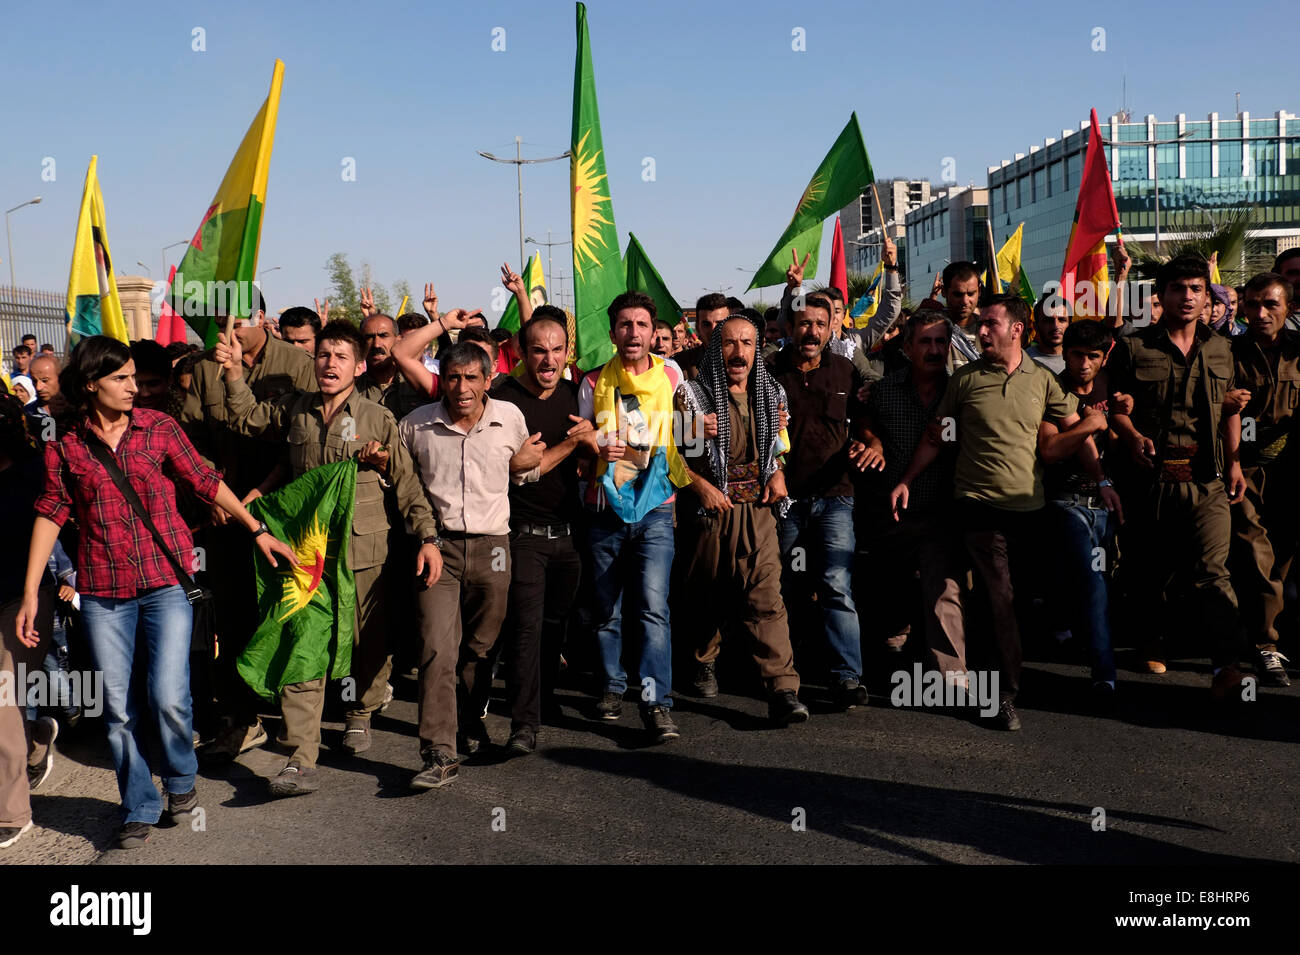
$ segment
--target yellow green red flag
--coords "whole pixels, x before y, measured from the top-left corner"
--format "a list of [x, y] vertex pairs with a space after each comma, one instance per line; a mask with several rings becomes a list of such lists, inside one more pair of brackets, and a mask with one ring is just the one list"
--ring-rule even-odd
[[255, 274], [269, 170], [282, 83], [283, 63], [276, 59], [269, 94], [248, 129], [180, 264], [172, 287], [173, 307], [209, 346], [214, 345], [220, 328], [217, 319], [225, 314], [248, 317]]
[[107, 235], [105, 209], [97, 177], [97, 156], [92, 156], [88, 169], [79, 213], [70, 274], [66, 307], [69, 334], [75, 339], [96, 335], [108, 335], [127, 344], [129, 337], [112, 268], [112, 262]]
[[[546, 302], [546, 281], [540, 258], [540, 253], [536, 252], [529, 262], [522, 277], [526, 292], [530, 296], [534, 308]], [[517, 301], [512, 295], [497, 326], [513, 333], [519, 331], [521, 315]], [[540, 301], [536, 294], [540, 289]]]

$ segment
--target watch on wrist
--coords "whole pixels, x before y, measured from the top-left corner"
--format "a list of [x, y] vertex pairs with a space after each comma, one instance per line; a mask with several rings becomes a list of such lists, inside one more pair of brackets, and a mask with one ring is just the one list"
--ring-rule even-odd
[[1113, 482], [1108, 478], [1104, 477], [1097, 482], [1098, 488], [1113, 488]]
[[252, 533], [252, 537], [256, 538], [262, 534], [269, 533], [269, 529], [265, 522], [259, 521], [256, 529]]
[[442, 549], [443, 539], [436, 535], [423, 538], [422, 543], [425, 544], [431, 544], [440, 550]]

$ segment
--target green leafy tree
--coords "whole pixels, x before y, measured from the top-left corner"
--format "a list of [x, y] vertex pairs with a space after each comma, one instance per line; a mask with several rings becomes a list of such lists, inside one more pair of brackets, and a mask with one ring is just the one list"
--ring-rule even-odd
[[350, 266], [344, 253], [336, 252], [329, 257], [325, 269], [329, 275], [331, 284], [328, 297], [330, 304], [329, 315], [330, 319], [344, 319], [358, 325], [360, 319], [360, 311], [358, 289]]
[[406, 310], [420, 312], [420, 306], [415, 297], [411, 292], [409, 284], [406, 280], [396, 280], [392, 286], [392, 292], [393, 306], [395, 309], [399, 308], [404, 297], [408, 298], [407, 306]]
[[1191, 253], [1208, 259], [1217, 251], [1220, 274], [1226, 283], [1237, 285], [1243, 284], [1253, 275], [1271, 269], [1272, 255], [1267, 242], [1255, 237], [1254, 232], [1261, 220], [1256, 206], [1217, 211], [1212, 218], [1200, 212], [1189, 213], [1188, 221], [1176, 224], [1171, 238], [1162, 239], [1160, 253], [1156, 255], [1154, 243], [1126, 242], [1126, 247], [1134, 261], [1133, 269], [1143, 279], [1154, 279], [1161, 265], [1179, 255]]

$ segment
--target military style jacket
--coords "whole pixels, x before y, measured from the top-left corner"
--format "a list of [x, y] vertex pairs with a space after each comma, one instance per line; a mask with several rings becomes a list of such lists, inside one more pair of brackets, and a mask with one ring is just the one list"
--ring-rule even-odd
[[[1300, 397], [1300, 333], [1283, 328], [1273, 349], [1264, 350], [1250, 333], [1232, 338], [1232, 349], [1235, 362], [1236, 387], [1249, 389], [1253, 395], [1242, 413], [1243, 433], [1240, 455], [1244, 468], [1279, 462], [1293, 464], [1297, 462], [1300, 451], [1289, 439], [1297, 418], [1296, 412]], [[1248, 422], [1253, 422], [1253, 435], [1249, 429]]]
[[353, 458], [369, 441], [376, 441], [388, 451], [389, 458], [386, 475], [364, 465], [358, 470], [349, 563], [354, 571], [382, 565], [388, 556], [390, 531], [400, 531], [405, 520], [420, 538], [436, 536], [437, 526], [422, 483], [399, 436], [393, 413], [353, 392], [327, 426], [323, 419], [323, 396], [318, 392], [294, 392], [273, 401], [258, 402], [242, 379], [227, 385], [227, 408], [232, 426], [238, 433], [287, 443], [289, 460], [295, 478], [316, 467]]

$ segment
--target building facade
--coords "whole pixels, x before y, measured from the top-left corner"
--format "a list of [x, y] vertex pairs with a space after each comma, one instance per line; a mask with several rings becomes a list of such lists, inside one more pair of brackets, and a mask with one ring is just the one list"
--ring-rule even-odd
[[917, 303], [927, 297], [937, 276], [949, 262], [972, 261], [981, 264], [988, 262], [987, 220], [988, 216], [988, 189], [968, 187], [953, 187], [905, 216], [905, 222], [908, 269], [904, 289], [906, 297]]
[[930, 201], [932, 194], [932, 187], [930, 181], [901, 179], [877, 180], [875, 187], [884, 221], [876, 214], [876, 206], [869, 188], [840, 212], [841, 226], [845, 241], [847, 266], [849, 270], [871, 274], [879, 263], [882, 251], [882, 234], [885, 230], [899, 247], [900, 270], [906, 274], [906, 237], [904, 221], [906, 214]]
[[[1213, 225], [1225, 211], [1255, 206], [1258, 225], [1253, 234], [1265, 252], [1274, 253], [1300, 242], [1300, 120], [1284, 110], [1267, 119], [1253, 119], [1244, 111], [1232, 120], [1222, 120], [1213, 112], [1203, 121], [1188, 121], [1183, 113], [1165, 123], [1150, 115], [1140, 122], [1125, 122], [1116, 114], [1100, 126], [1124, 237], [1155, 248], [1157, 236], [1167, 241]], [[1031, 283], [1041, 293], [1046, 283], [1059, 280], [1073, 218], [1090, 125], [1084, 121], [1078, 130], [1070, 130], [988, 170], [989, 213], [999, 245], [1024, 222], [1022, 261]]]

